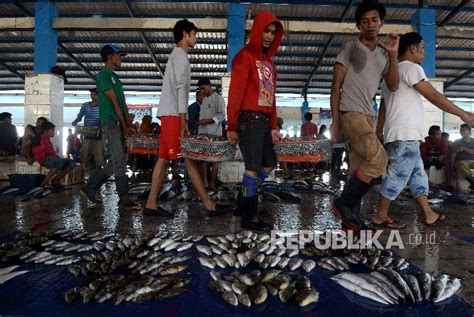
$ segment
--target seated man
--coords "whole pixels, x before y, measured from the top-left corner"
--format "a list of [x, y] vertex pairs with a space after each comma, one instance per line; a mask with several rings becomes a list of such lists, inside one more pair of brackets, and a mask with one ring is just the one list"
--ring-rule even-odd
[[448, 142], [441, 138], [441, 131], [440, 127], [436, 125], [432, 125], [429, 129], [429, 136], [425, 138], [425, 142], [422, 143], [420, 147], [420, 151], [424, 166], [425, 169], [427, 169], [431, 166], [435, 166], [439, 170], [445, 167], [446, 183], [446, 187], [451, 187], [451, 166], [449, 156], [449, 151]]
[[26, 159], [29, 164], [33, 164], [35, 160], [32, 151], [32, 147], [40, 145], [40, 136], [42, 132], [42, 123], [49, 121], [43, 117], [39, 117], [36, 122], [36, 126], [28, 125], [26, 126], [23, 138], [21, 150], [22, 154], [26, 157]]
[[43, 125], [43, 132], [40, 136], [40, 143], [38, 146], [34, 146], [32, 150], [36, 160], [43, 166], [49, 168], [50, 170], [43, 181], [40, 186], [46, 188], [62, 187], [60, 184], [60, 180], [70, 172], [77, 165], [74, 161], [69, 159], [61, 158], [57, 155], [51, 142], [50, 138], [54, 137], [55, 133], [55, 125], [50, 122], [45, 122]]
[[455, 158], [455, 164], [454, 164], [457, 175], [467, 180], [471, 184], [470, 189], [474, 189], [474, 178], [471, 173], [471, 169], [474, 169], [474, 140], [471, 136], [471, 127], [467, 124], [462, 124], [460, 128], [460, 133], [462, 138], [453, 142], [451, 146], [451, 149], [454, 154]]
[[12, 113], [4, 112], [0, 114], [0, 155], [15, 156], [17, 151], [17, 147], [18, 139], [16, 128], [12, 123]]

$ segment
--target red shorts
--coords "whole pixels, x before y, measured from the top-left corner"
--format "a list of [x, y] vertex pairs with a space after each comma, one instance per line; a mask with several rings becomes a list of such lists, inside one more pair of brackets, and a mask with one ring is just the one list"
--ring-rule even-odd
[[159, 158], [169, 160], [175, 160], [181, 157], [180, 142], [180, 118], [177, 116], [161, 116], [161, 129], [159, 141]]

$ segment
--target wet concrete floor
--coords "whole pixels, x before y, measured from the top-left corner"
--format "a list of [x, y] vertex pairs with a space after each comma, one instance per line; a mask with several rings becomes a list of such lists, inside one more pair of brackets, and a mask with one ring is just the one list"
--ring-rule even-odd
[[[237, 219], [229, 215], [213, 218], [206, 218], [198, 202], [187, 202], [176, 199], [163, 203], [172, 207], [177, 212], [173, 218], [151, 217], [144, 217], [140, 210], [130, 211], [117, 209], [118, 200], [113, 182], [108, 182], [101, 188], [100, 195], [101, 204], [93, 205], [80, 195], [80, 185], [67, 186], [63, 191], [51, 194], [45, 198], [22, 201], [25, 197], [0, 197], [0, 235], [4, 236], [20, 232], [47, 231], [65, 228], [72, 230], [84, 230], [88, 232], [111, 232], [139, 234], [164, 230], [188, 234], [209, 235], [222, 235], [238, 230]], [[399, 231], [404, 248], [393, 247], [394, 251], [404, 257], [419, 268], [427, 272], [441, 272], [462, 278], [462, 288], [459, 295], [474, 304], [474, 207], [452, 204], [442, 204], [434, 207], [447, 215], [447, 219], [435, 227], [426, 227], [423, 223], [423, 219], [413, 200], [407, 197], [401, 197], [391, 205], [391, 217], [407, 224], [406, 228]], [[330, 207], [334, 198], [334, 194], [322, 194], [316, 191], [295, 192], [303, 198], [299, 204], [263, 202], [263, 218], [274, 225], [274, 229], [284, 231], [307, 230], [327, 230], [340, 228], [340, 224], [330, 211]], [[372, 190], [364, 199], [363, 212], [369, 219], [374, 212], [377, 201], [377, 190]], [[380, 239], [383, 243], [389, 239], [389, 231], [385, 230]], [[473, 244], [465, 241], [459, 237], [470, 237]]]

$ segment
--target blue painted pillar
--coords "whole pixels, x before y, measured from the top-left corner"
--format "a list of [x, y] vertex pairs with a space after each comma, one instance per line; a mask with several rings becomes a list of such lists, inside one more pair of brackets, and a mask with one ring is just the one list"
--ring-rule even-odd
[[34, 55], [34, 73], [50, 73], [52, 68], [57, 64], [57, 32], [52, 27], [53, 18], [58, 17], [58, 11], [56, 6], [52, 2], [46, 1], [36, 1], [35, 6], [35, 28], [34, 32], [35, 36]]
[[304, 116], [308, 111], [309, 113], [309, 104], [307, 100], [305, 100], [304, 102], [303, 100], [301, 111], [302, 116], [302, 120], [303, 124], [305, 121]]
[[228, 3], [228, 27], [227, 31], [228, 37], [227, 72], [231, 72], [233, 58], [237, 53], [244, 45], [245, 39], [246, 13], [247, 9], [247, 4], [232, 3]]
[[435, 9], [419, 8], [413, 15], [411, 19], [412, 25], [416, 27], [419, 34], [423, 37], [425, 45], [425, 58], [422, 64], [422, 66], [428, 78], [435, 78], [436, 62], [435, 56], [436, 34], [436, 13]]

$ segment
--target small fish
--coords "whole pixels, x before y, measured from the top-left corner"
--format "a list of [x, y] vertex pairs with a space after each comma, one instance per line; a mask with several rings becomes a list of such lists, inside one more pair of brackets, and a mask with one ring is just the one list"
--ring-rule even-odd
[[266, 288], [261, 284], [257, 284], [249, 288], [248, 293], [252, 303], [258, 305], [258, 304], [262, 304], [266, 300], [268, 296], [268, 292]]
[[238, 298], [238, 302], [242, 305], [248, 307], [252, 306], [251, 305], [251, 301], [250, 298], [248, 294], [242, 294], [237, 296]]
[[201, 265], [209, 268], [214, 269], [216, 265], [216, 263], [212, 258], [208, 257], [199, 257], [198, 259]]
[[236, 281], [232, 283], [232, 289], [236, 294], [241, 295], [247, 292], [247, 290], [249, 286], [242, 283], [238, 281]]
[[2, 195], [5, 195], [17, 192], [21, 189], [20, 188], [14, 187], [12, 188], [11, 188], [3, 192]]
[[419, 303], [422, 301], [422, 296], [419, 284], [417, 279], [414, 275], [408, 274], [403, 274], [402, 277], [407, 283], [409, 286], [414, 296], [416, 302]]
[[74, 301], [80, 297], [80, 294], [78, 293], [76, 288], [71, 288], [65, 292], [65, 296], [64, 297], [66, 302], [70, 304], [74, 302]]
[[294, 296], [296, 301], [300, 307], [304, 307], [310, 304], [317, 302], [319, 298], [319, 293], [316, 289], [312, 288], [307, 288], [303, 289], [297, 290]]
[[26, 195], [33, 195], [38, 192], [43, 190], [43, 188], [41, 187], [34, 187], [34, 188], [27, 192]]
[[301, 275], [299, 276], [298, 276], [295, 282], [295, 286], [297, 290], [301, 289], [310, 288], [311, 286], [311, 282], [307, 276]]
[[305, 272], [309, 273], [310, 272], [316, 267], [316, 262], [314, 260], [310, 259], [306, 260], [301, 264], [301, 266]]
[[294, 285], [290, 285], [290, 286], [284, 289], [279, 291], [279, 297], [281, 301], [281, 302], [285, 303], [289, 301], [294, 295], [296, 292], [296, 288]]
[[432, 282], [432, 292], [431, 296], [434, 301], [435, 301], [441, 297], [446, 286], [449, 280], [449, 276], [445, 274], [443, 274]]
[[233, 306], [238, 306], [238, 299], [236, 295], [231, 291], [226, 291], [222, 294], [222, 298], [228, 303]]
[[421, 293], [424, 300], [428, 300], [430, 299], [432, 284], [432, 278], [430, 274], [426, 273], [420, 273], [415, 276], [417, 277]]
[[211, 247], [204, 245], [197, 244], [196, 247], [196, 248], [199, 252], [204, 254], [208, 256], [211, 256], [213, 252], [211, 248]]
[[302, 265], [303, 261], [303, 259], [299, 258], [292, 258], [288, 264], [288, 268], [289, 267], [291, 271], [293, 271], [297, 269]]

